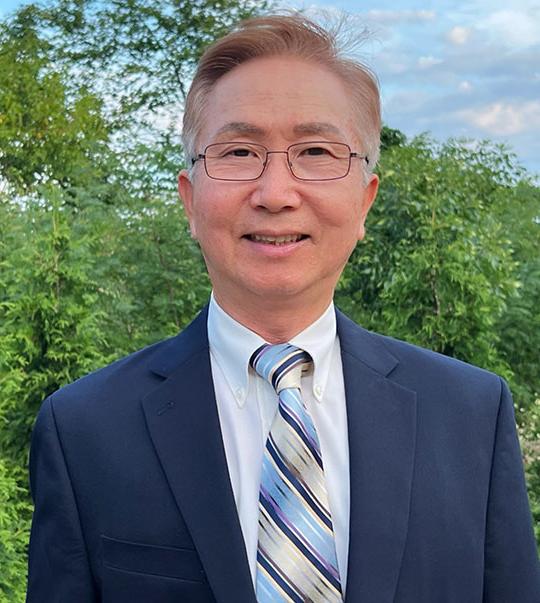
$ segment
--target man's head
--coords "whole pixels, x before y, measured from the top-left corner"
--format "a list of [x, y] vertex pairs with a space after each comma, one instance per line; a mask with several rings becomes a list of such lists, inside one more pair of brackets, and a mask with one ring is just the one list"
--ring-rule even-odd
[[[351, 62], [339, 62], [330, 37], [315, 25], [297, 17], [270, 17], [250, 22], [213, 45], [203, 57], [189, 97], [185, 116], [187, 153], [195, 160], [192, 170], [180, 173], [179, 187], [193, 236], [199, 240], [218, 302], [230, 314], [260, 333], [265, 313], [296, 312], [298, 323], [290, 326], [293, 334], [316, 319], [329, 303], [340, 274], [357, 241], [364, 237], [364, 221], [377, 192], [378, 177], [369, 174], [366, 157], [372, 163], [377, 157], [379, 129], [379, 104], [376, 84], [367, 71]], [[365, 101], [365, 114], [361, 111], [358, 99]], [[359, 82], [359, 90], [350, 83]]]
[[362, 145], [361, 152], [369, 158], [368, 168], [371, 172], [376, 165], [379, 155], [381, 121], [380, 98], [376, 78], [369, 68], [357, 61], [341, 56], [335, 36], [302, 15], [270, 16], [250, 19], [242, 23], [234, 30], [211, 45], [202, 56], [186, 100], [182, 136], [186, 159], [189, 163], [196, 154], [198, 140], [206, 115], [208, 99], [217, 81], [227, 73], [241, 64], [254, 59], [278, 56], [299, 58], [325, 66], [342, 80], [348, 91], [356, 116], [356, 125]]

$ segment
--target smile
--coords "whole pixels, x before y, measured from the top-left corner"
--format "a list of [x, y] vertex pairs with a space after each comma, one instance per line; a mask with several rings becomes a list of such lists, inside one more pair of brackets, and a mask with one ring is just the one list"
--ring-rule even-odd
[[251, 235], [246, 235], [248, 239], [257, 242], [269, 244], [278, 246], [297, 242], [306, 238], [307, 238], [307, 235], [297, 234], [291, 234], [276, 236], [253, 234], [249, 234]]

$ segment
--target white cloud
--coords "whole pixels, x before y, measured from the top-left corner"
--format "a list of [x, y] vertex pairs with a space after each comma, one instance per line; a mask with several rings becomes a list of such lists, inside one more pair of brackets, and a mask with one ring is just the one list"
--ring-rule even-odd
[[418, 66], [422, 69], [426, 69], [442, 63], [443, 61], [442, 59], [438, 58], [436, 58], [430, 55], [431, 56], [423, 56], [419, 58], [417, 62]]
[[471, 28], [460, 26], [455, 26], [448, 32], [446, 37], [452, 44], [457, 45], [464, 45], [468, 41], [470, 37], [472, 32]]
[[480, 108], [468, 109], [458, 112], [458, 116], [465, 120], [469, 124], [478, 128], [486, 132], [490, 135], [499, 136], [509, 136], [518, 134], [535, 127], [540, 127], [540, 101], [528, 101], [530, 102], [515, 103], [496, 102]]
[[464, 81], [461, 81], [458, 87], [458, 89], [462, 92], [467, 93], [471, 91], [473, 87], [472, 86], [470, 82], [466, 80], [462, 80]]
[[540, 12], [535, 11], [501, 10], [491, 14], [484, 20], [478, 24], [478, 28], [485, 31], [489, 36], [508, 46], [527, 47], [540, 43]]

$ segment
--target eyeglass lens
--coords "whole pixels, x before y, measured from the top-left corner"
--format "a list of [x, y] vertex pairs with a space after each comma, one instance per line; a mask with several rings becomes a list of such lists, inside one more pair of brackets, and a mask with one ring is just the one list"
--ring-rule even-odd
[[294, 176], [300, 179], [309, 180], [328, 180], [342, 178], [348, 174], [350, 166], [350, 149], [347, 144], [321, 141], [294, 144], [285, 151], [268, 151], [263, 145], [241, 142], [232, 142], [216, 143], [208, 146], [205, 151], [205, 165], [208, 176], [215, 179], [230, 180], [253, 180], [259, 178], [263, 173], [267, 160], [267, 155], [275, 153], [284, 153], [288, 155], [289, 166]]

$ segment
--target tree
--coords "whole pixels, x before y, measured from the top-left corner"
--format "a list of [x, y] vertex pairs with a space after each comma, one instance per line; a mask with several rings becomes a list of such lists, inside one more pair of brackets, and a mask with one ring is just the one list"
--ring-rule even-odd
[[36, 183], [54, 181], [63, 185], [86, 185], [100, 179], [103, 173], [110, 129], [102, 114], [102, 101], [84, 86], [68, 88], [65, 80], [66, 74], [58, 71], [51, 58], [52, 47], [40, 32], [39, 12], [31, 5], [22, 9], [8, 22], [0, 23], [0, 176], [15, 190], [27, 190]]
[[381, 151], [384, 151], [388, 149], [393, 146], [402, 146], [406, 144], [407, 140], [406, 135], [397, 129], [390, 128], [389, 126], [383, 125], [381, 132]]
[[[182, 163], [177, 120], [191, 73], [204, 45], [240, 17], [265, 7], [250, 0], [155, 0], [51, 0], [44, 8], [29, 4], [0, 24], [0, 186], [0, 322], [0, 566], [9, 568], [0, 577], [0, 601], [23, 601], [24, 559], [30, 510], [26, 474], [29, 433], [37, 410], [46, 394], [119, 356], [179, 331], [208, 298], [210, 287], [196, 243], [190, 238], [185, 218], [176, 198], [175, 176]], [[539, 189], [505, 149], [486, 142], [473, 145], [455, 141], [439, 144], [425, 136], [409, 142], [400, 131], [385, 127], [380, 168], [381, 194], [368, 218], [366, 242], [355, 251], [339, 285], [337, 303], [364, 326], [408, 340], [503, 373], [511, 382], [526, 450], [531, 501], [540, 521], [540, 487], [538, 377], [540, 270], [538, 257]]]
[[22, 599], [26, 580], [26, 548], [29, 535], [28, 521], [31, 511], [30, 505], [5, 462], [0, 457], [0, 566], [2, 570], [0, 574], [0, 603], [13, 603]]
[[265, 9], [269, 5], [264, 1], [255, 3], [251, 0], [155, 0], [149, 3], [144, 0], [111, 0], [107, 2], [92, 0], [53, 0], [43, 14], [51, 33], [51, 43], [56, 47], [58, 59], [66, 63], [70, 69], [83, 70], [85, 81], [91, 80], [100, 91], [106, 91], [113, 101], [111, 106], [119, 116], [133, 113], [140, 109], [154, 112], [164, 108], [173, 107], [177, 110], [185, 99], [187, 88], [197, 61], [205, 47], [239, 21]]
[[429, 348], [511, 376], [508, 364], [499, 350], [500, 336], [496, 324], [506, 308], [507, 299], [518, 289], [517, 265], [512, 256], [513, 248], [498, 217], [499, 208], [518, 175], [514, 167], [498, 174], [486, 160], [485, 155], [497, 166], [505, 150], [484, 143], [475, 150], [452, 140], [440, 146], [424, 136], [404, 145], [392, 145], [383, 155], [380, 166], [381, 186], [379, 196], [368, 219], [366, 243], [357, 248], [346, 270], [338, 295], [340, 303], [364, 325]]
[[175, 191], [176, 173], [182, 164], [176, 116], [181, 112], [183, 91], [202, 46], [238, 18], [261, 8], [247, 0], [185, 2], [162, 0], [149, 5], [141, 0], [73, 1], [55, 0], [46, 7], [25, 6], [0, 24], [0, 565], [9, 568], [0, 575], [0, 603], [24, 601], [26, 550], [31, 510], [26, 471], [30, 430], [42, 399], [63, 385], [135, 349], [175, 333], [187, 323], [208, 297], [209, 285], [199, 251], [190, 237]]
[[24, 466], [31, 427], [39, 406], [45, 397], [61, 386], [107, 362], [109, 358], [102, 350], [106, 348], [107, 337], [100, 327], [103, 312], [98, 301], [100, 290], [90, 274], [97, 248], [100, 244], [99, 231], [75, 236], [73, 227], [69, 222], [69, 212], [62, 210], [61, 189], [44, 187], [40, 196], [29, 203], [20, 214], [12, 213], [11, 229], [13, 246], [7, 251], [3, 263], [3, 293], [0, 302], [0, 381], [2, 396], [0, 403], [0, 418], [8, 428], [2, 431], [1, 440], [3, 456]]
[[505, 309], [496, 326], [500, 333], [500, 348], [502, 355], [511, 366], [515, 374], [514, 389], [519, 403], [518, 414], [526, 413], [530, 431], [529, 436], [540, 440], [540, 410], [536, 401], [540, 399], [540, 374], [538, 370], [540, 343], [540, 315], [538, 311], [540, 304], [540, 257], [538, 250], [540, 239], [540, 190], [529, 177], [524, 177], [516, 186], [506, 191], [499, 215], [505, 234], [512, 242], [512, 258], [517, 267], [518, 288], [508, 300]]
[[525, 459], [531, 503], [536, 523], [537, 538], [540, 546], [540, 384], [537, 367], [540, 344], [540, 325], [537, 308], [540, 301], [540, 260], [538, 254], [540, 203], [540, 190], [507, 149], [485, 141], [474, 144], [452, 140], [441, 144], [423, 135], [409, 142], [398, 136], [386, 136], [390, 142], [382, 153], [380, 166], [381, 186], [379, 196], [368, 218], [366, 241], [356, 249], [341, 280], [336, 297], [337, 303], [364, 326], [429, 348], [500, 373], [510, 381]]

